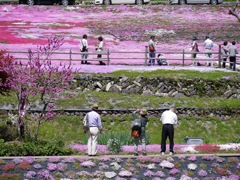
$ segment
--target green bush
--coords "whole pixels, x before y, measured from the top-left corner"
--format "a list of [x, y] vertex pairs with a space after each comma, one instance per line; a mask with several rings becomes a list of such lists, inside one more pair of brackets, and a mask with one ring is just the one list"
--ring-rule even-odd
[[18, 132], [16, 126], [10, 125], [8, 125], [4, 123], [3, 123], [1, 124], [0, 125], [0, 139], [4, 139], [4, 141], [12, 141], [16, 140], [18, 136]]
[[109, 139], [107, 143], [108, 150], [112, 152], [114, 154], [118, 154], [121, 150], [121, 143], [118, 139], [114, 138], [115, 139]]
[[21, 144], [10, 144], [4, 143], [4, 140], [1, 140], [0, 143], [0, 156], [56, 156], [69, 155], [73, 154], [74, 151], [68, 148], [65, 148], [62, 143], [63, 142], [57, 142], [59, 141], [53, 142], [38, 141], [36, 142], [24, 142]]

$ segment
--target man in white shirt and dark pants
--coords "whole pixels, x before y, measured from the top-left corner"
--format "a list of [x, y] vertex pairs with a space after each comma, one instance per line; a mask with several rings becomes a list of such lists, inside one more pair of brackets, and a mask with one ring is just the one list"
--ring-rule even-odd
[[168, 136], [170, 143], [169, 147], [170, 153], [170, 155], [173, 155], [174, 153], [174, 149], [173, 151], [174, 145], [174, 125], [177, 124], [178, 120], [176, 113], [175, 115], [176, 110], [175, 108], [171, 108], [168, 110], [164, 111], [162, 115], [160, 120], [161, 120], [163, 125], [162, 128], [162, 133], [161, 150], [161, 154], [164, 155], [166, 151], [166, 141]]

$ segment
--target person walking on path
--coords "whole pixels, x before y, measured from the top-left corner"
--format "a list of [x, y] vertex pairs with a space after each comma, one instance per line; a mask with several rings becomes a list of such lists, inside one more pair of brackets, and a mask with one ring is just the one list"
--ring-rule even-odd
[[146, 117], [147, 115], [147, 110], [145, 109], [141, 109], [143, 110], [136, 109], [138, 110], [134, 111], [132, 115], [134, 119], [135, 120], [133, 121], [138, 120], [140, 121], [140, 125], [141, 131], [140, 129], [140, 134], [139, 136], [134, 138], [134, 155], [137, 156], [138, 156], [138, 146], [140, 140], [142, 143], [142, 155], [145, 156], [147, 155], [146, 150], [146, 139], [145, 134], [146, 126], [148, 122], [148, 118]]
[[155, 65], [156, 51], [155, 49], [156, 45], [155, 40], [155, 36], [151, 36], [149, 42], [148, 41], [149, 53], [149, 60], [148, 64], [149, 66], [153, 65], [154, 66]]
[[[212, 54], [211, 54], [213, 46], [213, 41], [208, 37], [210, 36], [206, 36], [206, 40], [204, 42], [205, 52], [207, 53], [206, 56], [207, 59], [212, 59]], [[206, 66], [213, 66], [213, 62], [211, 61], [207, 61]]]
[[189, 45], [191, 45], [191, 49], [192, 55], [191, 53], [191, 58], [195, 60], [193, 60], [192, 61], [192, 65], [195, 66], [193, 65], [197, 66], [198, 64], [198, 62], [196, 62], [197, 52], [199, 52], [197, 40], [197, 38], [195, 37], [192, 38], [192, 43]]
[[178, 120], [176, 113], [175, 115], [176, 110], [175, 108], [171, 108], [168, 110], [164, 111], [160, 119], [161, 120], [163, 125], [162, 128], [162, 132], [161, 149], [161, 154], [164, 155], [166, 151], [166, 142], [168, 136], [170, 143], [169, 147], [170, 153], [170, 155], [173, 155], [174, 153], [174, 125], [177, 124]]
[[97, 143], [98, 135], [99, 131], [102, 132], [102, 125], [101, 118], [97, 111], [98, 109], [98, 104], [93, 104], [92, 107], [92, 111], [91, 111], [85, 115], [84, 120], [83, 119], [84, 126], [88, 126], [89, 127], [88, 134], [88, 141], [87, 145], [88, 149], [88, 155], [91, 156], [96, 156], [97, 152]]
[[229, 54], [230, 68], [231, 69], [234, 71], [236, 70], [236, 54], [238, 54], [238, 50], [236, 46], [236, 42], [234, 41], [232, 41], [232, 44], [229, 48]]
[[[87, 38], [88, 38], [86, 34], [85, 33], [80, 41], [80, 51], [84, 53], [87, 53], [88, 51], [88, 43]], [[81, 64], [91, 64], [86, 61], [87, 57], [88, 59], [88, 54], [82, 54], [82, 59]]]
[[[103, 48], [104, 44], [102, 36], [100, 36], [99, 38], [98, 36], [99, 43], [96, 48], [96, 51], [103, 51]], [[106, 65], [103, 61], [99, 61], [100, 65]], [[97, 58], [101, 59], [99, 58], [102, 58], [102, 54], [98, 54], [97, 57]]]
[[227, 46], [228, 42], [226, 41], [224, 41], [223, 45], [221, 47], [221, 53], [223, 61], [222, 68], [226, 68], [226, 62], [228, 57], [228, 53]]

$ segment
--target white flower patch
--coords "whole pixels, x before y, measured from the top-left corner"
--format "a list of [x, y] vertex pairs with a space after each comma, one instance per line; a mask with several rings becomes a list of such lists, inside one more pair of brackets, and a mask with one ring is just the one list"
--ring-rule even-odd
[[15, 25], [26, 25], [28, 23], [24, 22], [15, 22], [11, 24]]
[[105, 177], [109, 179], [110, 179], [116, 176], [117, 174], [114, 172], [105, 172]]
[[180, 178], [180, 180], [192, 180], [192, 178], [188, 176], [184, 175], [183, 174]]
[[92, 168], [96, 166], [96, 164], [94, 162], [90, 161], [86, 161], [82, 163], [81, 162], [81, 166], [89, 168]]
[[122, 177], [131, 177], [133, 175], [132, 172], [125, 170], [121, 171], [120, 171], [118, 175]]
[[150, 170], [156, 169], [156, 168], [155, 164], [150, 164], [146, 167]]
[[9, 12], [10, 11], [7, 7], [3, 7], [2, 10], [4, 12]]
[[115, 170], [118, 170], [122, 167], [116, 162], [114, 162], [109, 165]]
[[147, 35], [161, 36], [167, 34], [171, 34], [169, 35], [174, 34], [176, 33], [172, 30], [161, 29], [158, 29], [154, 30], [147, 30], [143, 33]]
[[219, 145], [221, 151], [222, 150], [226, 150], [226, 151], [230, 150], [237, 151], [239, 148], [240, 150], [240, 143], [229, 143], [231, 144], [227, 144]]
[[35, 26], [46, 27], [50, 27], [48, 26], [55, 27], [68, 27], [72, 26], [69, 24], [65, 24], [59, 23], [53, 22], [55, 23], [31, 23], [31, 25]]
[[197, 166], [197, 165], [193, 163], [189, 163], [191, 164], [188, 164], [188, 169], [191, 170], [196, 170]]
[[22, 39], [23, 38], [30, 39], [38, 39], [40, 37], [38, 35], [26, 34], [21, 34]]
[[190, 146], [183, 148], [183, 152], [197, 153], [198, 151], [197, 152], [194, 148], [194, 146]]
[[160, 166], [164, 168], [168, 168], [172, 169], [174, 166], [174, 164], [168, 161], [164, 160], [160, 163]]

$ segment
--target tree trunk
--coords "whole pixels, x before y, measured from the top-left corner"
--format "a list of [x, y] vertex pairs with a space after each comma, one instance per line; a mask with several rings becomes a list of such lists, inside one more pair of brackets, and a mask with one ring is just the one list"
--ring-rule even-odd
[[25, 132], [24, 131], [24, 124], [23, 117], [25, 116], [26, 112], [26, 99], [27, 101], [26, 91], [23, 89], [22, 88], [20, 95], [20, 97], [18, 107], [18, 125], [19, 137], [21, 141], [24, 137]]

